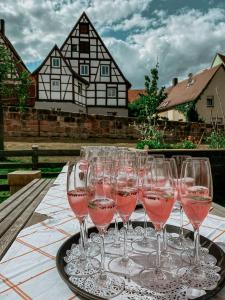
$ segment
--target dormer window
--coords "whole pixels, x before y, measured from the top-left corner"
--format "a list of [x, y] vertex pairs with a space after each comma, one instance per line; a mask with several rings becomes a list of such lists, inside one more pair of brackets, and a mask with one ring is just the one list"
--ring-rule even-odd
[[56, 68], [60, 68], [60, 58], [52, 58], [52, 67]]

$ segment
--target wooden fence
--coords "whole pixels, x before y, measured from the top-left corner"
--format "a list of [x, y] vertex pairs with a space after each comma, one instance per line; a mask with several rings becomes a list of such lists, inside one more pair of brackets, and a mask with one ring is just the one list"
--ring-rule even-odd
[[[28, 169], [37, 170], [41, 168], [61, 168], [65, 165], [66, 161], [64, 162], [39, 162], [39, 157], [76, 157], [80, 155], [80, 150], [45, 150], [39, 149], [37, 145], [33, 145], [31, 150], [0, 150], [0, 169], [3, 170]], [[14, 157], [30, 157], [32, 161], [28, 163], [20, 162], [11, 162], [7, 160]], [[42, 177], [56, 177], [60, 172], [42, 172]], [[0, 184], [0, 190], [5, 191], [9, 190], [8, 184]], [[0, 179], [7, 179], [7, 173], [0, 173]]]

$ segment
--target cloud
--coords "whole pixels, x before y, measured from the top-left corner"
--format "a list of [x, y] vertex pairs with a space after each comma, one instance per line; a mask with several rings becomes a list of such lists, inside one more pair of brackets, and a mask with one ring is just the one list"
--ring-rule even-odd
[[144, 32], [129, 35], [124, 43], [115, 39], [111, 46], [112, 51], [115, 57], [120, 61], [120, 65], [131, 82], [135, 83], [135, 87], [143, 87], [144, 83], [143, 81], [144, 75], [156, 64], [157, 58], [160, 64], [160, 72], [161, 84], [165, 85], [170, 84], [171, 78], [176, 77], [185, 78], [189, 72], [195, 73], [202, 69], [209, 67], [214, 56], [217, 51], [225, 52], [225, 11], [222, 9], [211, 9], [204, 13], [197, 10], [186, 10], [177, 15], [173, 15], [167, 16], [163, 13], [158, 14], [159, 18], [158, 23], [156, 28], [149, 28]]
[[150, 25], [150, 19], [148, 19], [144, 17], [140, 14], [137, 14], [137, 13], [133, 15], [132, 14], [131, 18], [125, 20], [118, 24], [114, 26], [113, 25], [113, 30], [119, 30], [128, 31], [132, 29], [142, 28], [145, 29]]
[[43, 60], [56, 42], [60, 47], [81, 14], [85, 10], [90, 17], [92, 22], [100, 34], [127, 78], [135, 87], [144, 87], [143, 78], [156, 63], [158, 58], [160, 65], [160, 84], [168, 84], [173, 76], [182, 78], [190, 72], [194, 73], [201, 69], [209, 66], [212, 59], [217, 51], [225, 52], [225, 9], [213, 8], [202, 11], [198, 9], [183, 9], [170, 15], [164, 10], [158, 9], [150, 12], [152, 3], [155, 7], [156, 1], [152, 0], [67, 0], [9, 0], [0, 2], [0, 18], [6, 19], [6, 33], [25, 62], [30, 65]]

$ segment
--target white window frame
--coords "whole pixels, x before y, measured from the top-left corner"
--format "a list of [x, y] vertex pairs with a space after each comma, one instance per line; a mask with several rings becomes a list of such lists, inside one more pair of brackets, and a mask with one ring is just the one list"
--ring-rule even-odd
[[[89, 76], [89, 65], [87, 64], [81, 64], [80, 67], [80, 75], [83, 76]], [[86, 69], [87, 72], [82, 72]]]
[[[110, 65], [103, 64], [105, 65], [101, 65], [101, 73], [100, 73], [102, 77], [109, 77], [110, 75]], [[108, 70], [106, 74], [105, 71], [105, 70]]]
[[[61, 64], [60, 66], [60, 58], [56, 57], [53, 57], [51, 61], [52, 63], [52, 67], [55, 68], [60, 68]], [[53, 62], [58, 61], [58, 65], [53, 64], [55, 63]]]
[[[55, 91], [60, 91], [60, 80], [58, 79], [51, 79], [51, 91], [57, 92]], [[57, 81], [57, 85], [56, 83]]]
[[[107, 98], [112, 99], [118, 98], [117, 97], [117, 88], [115, 87], [107, 87]], [[111, 92], [114, 91], [114, 93]]]

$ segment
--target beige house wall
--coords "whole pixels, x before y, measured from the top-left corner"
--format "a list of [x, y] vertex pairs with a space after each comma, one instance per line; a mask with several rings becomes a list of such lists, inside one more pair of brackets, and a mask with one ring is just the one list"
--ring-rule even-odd
[[86, 113], [86, 107], [78, 104], [66, 101], [61, 101], [53, 102], [55, 101], [50, 102], [44, 101], [36, 101], [35, 103], [35, 107], [36, 109], [55, 110], [59, 109], [64, 112], [77, 113]]
[[174, 121], [185, 121], [185, 118], [183, 114], [174, 109], [172, 109], [167, 111], [161, 112], [158, 114], [160, 117], [165, 117], [169, 119], [167, 120]]
[[120, 117], [128, 117], [128, 109], [126, 108], [107, 107], [100, 107], [94, 106], [96, 107], [87, 107], [87, 112], [88, 114], [101, 115], [109, 116], [110, 115], [115, 114], [115, 116]]
[[[225, 115], [225, 71], [223, 67], [221, 67], [217, 72], [210, 83], [201, 96], [196, 105], [196, 108], [199, 115], [199, 118], [203, 120], [204, 122], [209, 124], [212, 123], [212, 118], [222, 118], [222, 124], [225, 124], [225, 118], [223, 121], [223, 115]], [[211, 97], [209, 96], [214, 96], [214, 107], [207, 107], [207, 97]], [[217, 87], [218, 91], [221, 101], [220, 101], [218, 96], [217, 95], [216, 89]]]

